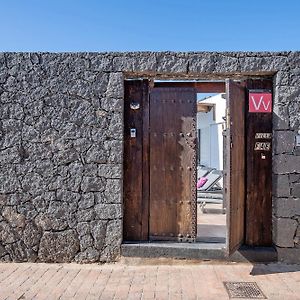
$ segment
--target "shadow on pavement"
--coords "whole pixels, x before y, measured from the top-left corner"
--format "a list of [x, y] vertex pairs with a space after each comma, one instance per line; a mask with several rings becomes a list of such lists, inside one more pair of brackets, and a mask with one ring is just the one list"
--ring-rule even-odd
[[300, 272], [300, 265], [292, 265], [280, 263], [272, 263], [268, 264], [254, 264], [252, 269], [250, 273], [250, 275], [256, 276], [261, 275], [276, 274], [281, 273], [285, 273]]

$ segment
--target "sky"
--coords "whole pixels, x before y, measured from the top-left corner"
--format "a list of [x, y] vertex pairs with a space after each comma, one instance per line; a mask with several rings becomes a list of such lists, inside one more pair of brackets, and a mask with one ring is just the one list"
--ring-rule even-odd
[[94, 51], [98, 52], [109, 51], [265, 51], [300, 50], [300, 0], [283, 1], [257, 0], [246, 1], [240, 0], [209, 0], [205, 1], [195, 0], [104, 0], [0, 0], [0, 51], [39, 51], [62, 52]]

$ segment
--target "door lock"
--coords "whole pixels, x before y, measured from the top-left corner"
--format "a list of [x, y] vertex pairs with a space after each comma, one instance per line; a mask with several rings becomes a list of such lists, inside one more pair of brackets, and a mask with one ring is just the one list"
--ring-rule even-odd
[[136, 128], [131, 128], [130, 131], [130, 137], [132, 138], [136, 138]]

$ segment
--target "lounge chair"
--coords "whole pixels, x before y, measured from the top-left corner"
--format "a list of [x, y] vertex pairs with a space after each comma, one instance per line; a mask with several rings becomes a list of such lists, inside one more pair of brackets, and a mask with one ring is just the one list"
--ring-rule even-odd
[[205, 175], [206, 179], [207, 177], [207, 181], [201, 188], [197, 189], [202, 192], [214, 191], [219, 190], [221, 189], [218, 183], [223, 176], [223, 175], [222, 171], [216, 170], [213, 169], [213, 170]]
[[217, 170], [213, 170], [204, 176], [207, 178], [207, 181], [201, 188], [197, 189], [197, 203], [200, 203], [202, 211], [203, 211], [204, 207], [207, 203], [222, 204], [223, 206], [223, 214], [225, 211], [223, 200], [223, 191], [219, 184], [220, 179], [224, 176], [223, 175], [222, 171]]
[[214, 169], [203, 166], [198, 166], [197, 171], [197, 177], [198, 179], [205, 176], [213, 170]]

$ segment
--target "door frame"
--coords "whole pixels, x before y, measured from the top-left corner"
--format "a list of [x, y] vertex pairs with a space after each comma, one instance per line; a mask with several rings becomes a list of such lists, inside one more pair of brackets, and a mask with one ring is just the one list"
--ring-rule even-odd
[[[149, 101], [150, 93], [152, 88], [193, 88], [196, 93], [220, 93], [225, 92], [225, 81], [187, 82], [160, 81], [156, 82], [146, 79], [135, 79], [126, 81], [125, 82], [124, 117], [124, 143], [123, 160], [124, 168], [123, 172], [124, 176], [123, 181], [123, 202], [124, 206], [123, 239], [129, 241], [149, 241], [149, 216], [150, 184], [150, 166], [149, 162], [150, 154], [150, 110]], [[139, 162], [136, 163], [140, 165], [134, 170], [135, 174], [141, 174], [141, 178], [138, 181], [141, 186], [138, 187], [138, 192], [140, 199], [139, 203], [140, 211], [132, 214], [134, 216], [139, 215], [138, 219], [131, 218], [132, 210], [137, 208], [127, 204], [125, 199], [128, 192], [128, 184], [135, 184], [127, 178], [126, 161], [128, 153], [128, 148], [133, 146], [128, 139], [128, 127], [126, 123], [128, 120], [128, 115], [133, 114], [134, 123], [140, 118], [143, 120], [142, 125], [138, 124], [140, 130], [142, 130], [142, 139], [139, 139], [141, 151], [138, 156]], [[129, 108], [130, 105], [129, 100], [134, 102], [139, 105], [139, 109], [132, 111]], [[135, 88], [135, 86], [139, 86], [141, 92], [135, 91], [129, 95], [130, 92], [127, 87], [131, 85]], [[131, 161], [134, 161], [134, 157], [131, 157]], [[189, 241], [195, 241], [194, 237]], [[196, 193], [196, 185], [195, 187], [195, 195]], [[132, 232], [131, 228], [135, 228]], [[136, 152], [132, 154], [137, 155]], [[142, 153], [142, 159], [140, 156]], [[130, 229], [128, 234], [128, 228]]]
[[[149, 151], [149, 99], [148, 92], [149, 86], [147, 78], [142, 80], [131, 80], [124, 83], [124, 125], [123, 162], [123, 239], [130, 241], [148, 241], [149, 223]], [[136, 138], [131, 139], [129, 130], [133, 127], [136, 128]]]
[[[144, 88], [143, 98], [143, 102], [145, 106], [143, 110], [143, 117], [146, 123], [143, 125], [144, 135], [143, 139], [146, 146], [143, 150], [143, 155], [145, 156], [145, 160], [143, 163], [143, 168], [142, 172], [143, 176], [143, 198], [147, 200], [148, 203], [144, 203], [143, 209], [142, 210], [144, 218], [149, 215], [149, 194], [146, 190], [149, 190], [149, 152], [146, 147], [149, 147], [149, 94], [152, 87], [193, 87], [197, 93], [226, 93], [225, 79], [232, 79], [235, 81], [241, 81], [246, 82], [250, 79], [265, 80], [265, 79], [269, 80], [272, 78], [269, 76], [247, 76], [245, 77], [223, 76], [221, 82], [219, 77], [215, 82], [214, 79], [199, 81], [192, 81], [188, 82], [189, 78], [180, 78], [180, 81], [153, 81], [154, 78], [160, 80], [159, 76], [154, 77], [144, 78], [143, 81], [148, 83], [148, 88], [146, 89]], [[145, 227], [143, 238], [135, 239], [140, 241], [144, 240], [147, 241], [150, 240], [145, 238], [148, 235], [149, 238], [149, 223], [144, 225]], [[229, 196], [226, 200], [227, 207], [229, 206], [231, 198]], [[227, 229], [229, 226], [228, 221], [226, 221]], [[228, 236], [226, 239], [226, 246], [228, 243]], [[226, 151], [223, 158], [229, 160], [225, 156]], [[245, 241], [245, 236], [243, 239], [243, 244]], [[125, 86], [127, 80], [125, 78]], [[125, 226], [123, 230], [126, 230]]]

